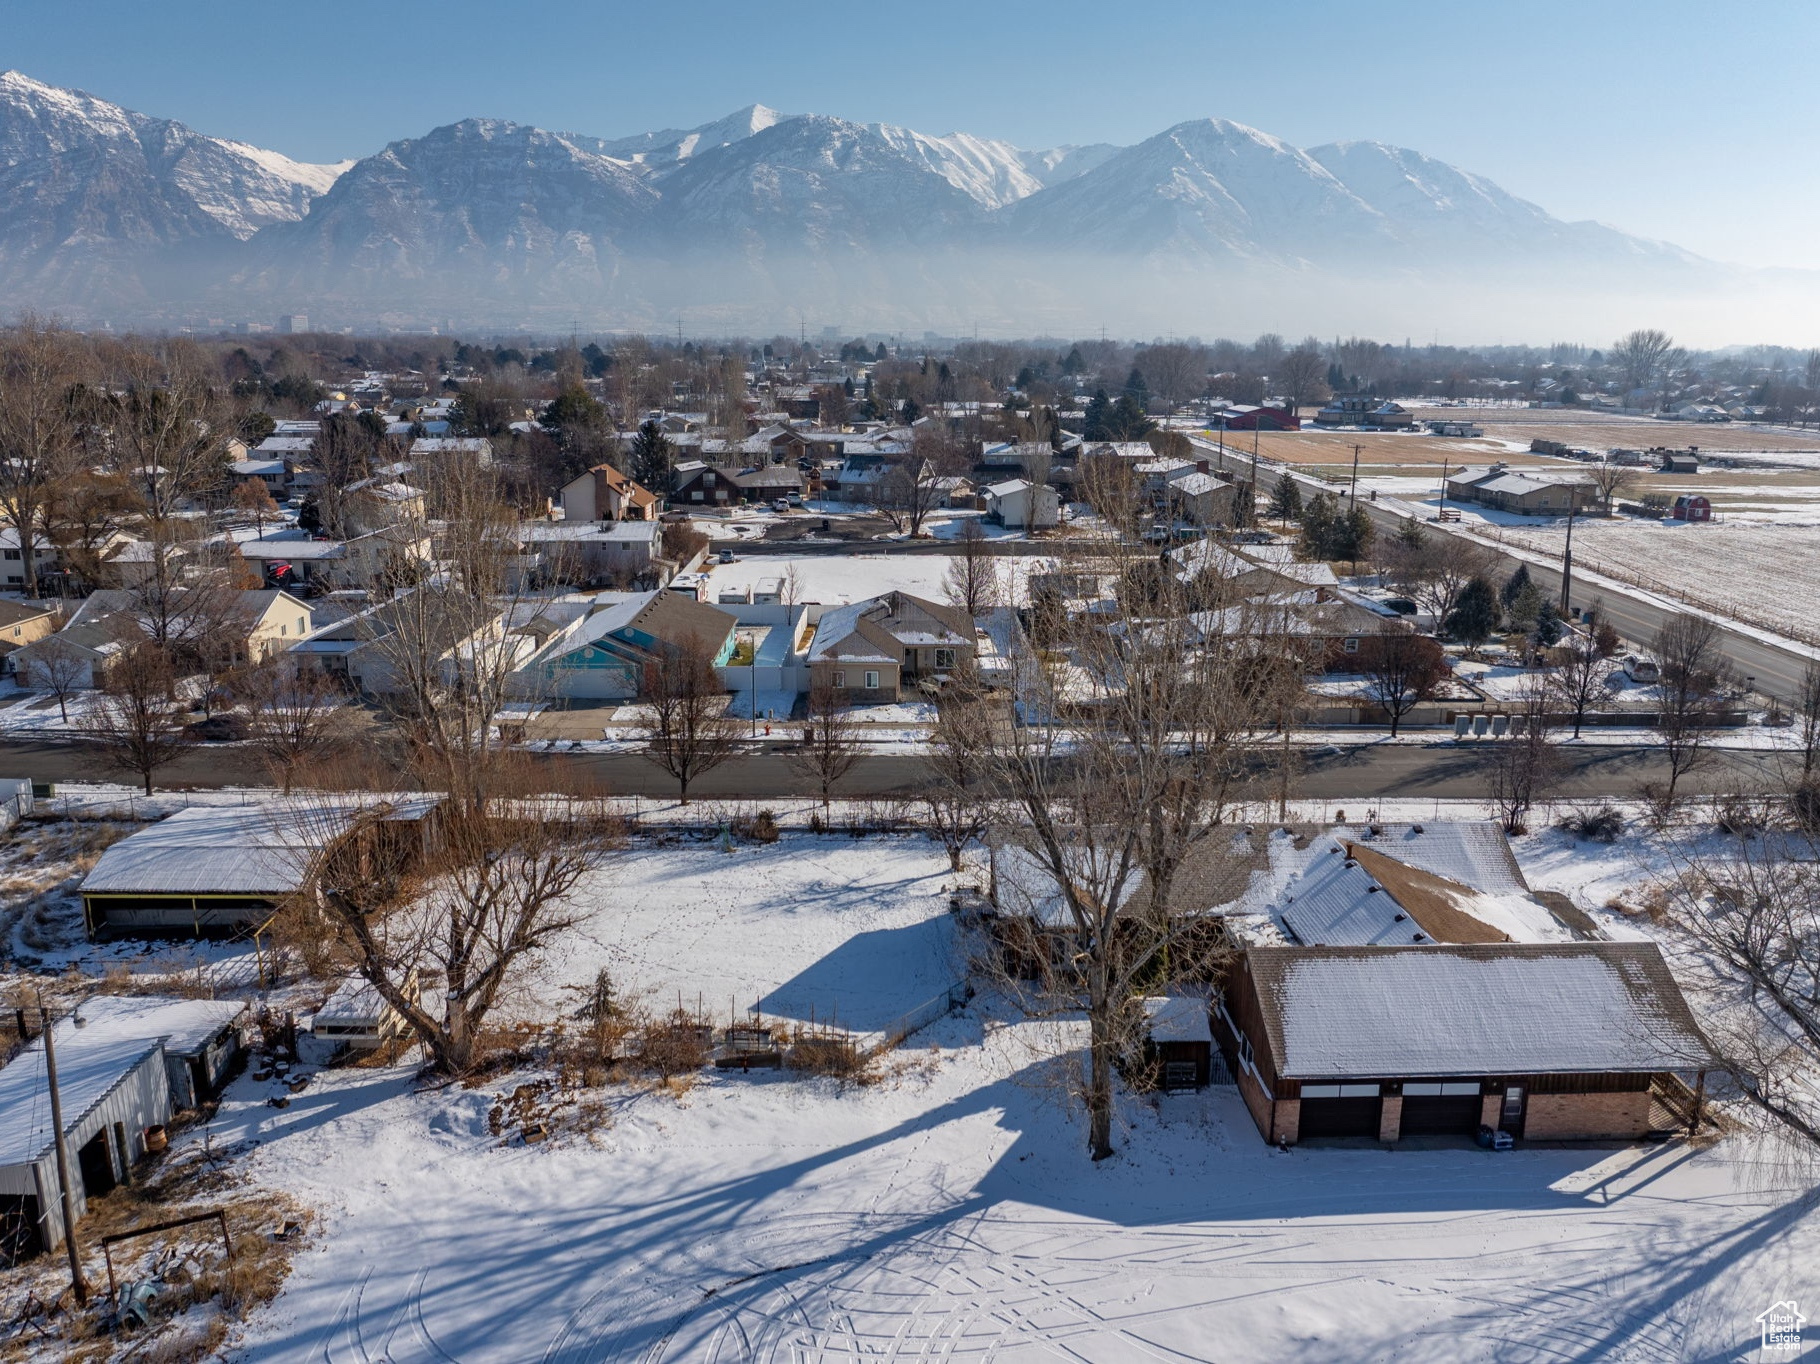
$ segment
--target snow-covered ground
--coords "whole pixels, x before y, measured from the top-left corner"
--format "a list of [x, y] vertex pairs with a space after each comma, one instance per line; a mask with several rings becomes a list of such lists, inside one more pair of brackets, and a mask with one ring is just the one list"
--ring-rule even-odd
[[966, 973], [948, 910], [949, 864], [938, 846], [921, 837], [840, 838], [787, 835], [770, 845], [687, 842], [672, 847], [640, 848], [614, 858], [570, 897], [581, 922], [549, 955], [531, 991], [538, 1000], [561, 999], [565, 987], [589, 987], [604, 967], [622, 1001], [642, 1001], [658, 1011], [701, 1007], [724, 1023], [731, 1009], [792, 1021], [837, 1022], [860, 1033], [873, 1033], [937, 995]]
[[[756, 554], [741, 557], [729, 565], [711, 560], [702, 567], [709, 577], [706, 600], [713, 601], [720, 591], [755, 586], [762, 580], [784, 578], [794, 569], [797, 581], [796, 601], [830, 604], [864, 600], [895, 589], [941, 603], [947, 599], [946, 582], [950, 566], [957, 560], [950, 554], [913, 554], [780, 555]], [[1043, 556], [1008, 555], [992, 557], [1006, 589], [1021, 594], [1030, 573], [1054, 566]]]
[[[1785, 630], [1797, 638], [1812, 637], [1820, 623], [1813, 603], [1820, 598], [1820, 525], [1772, 525], [1742, 522], [1697, 524], [1590, 519], [1575, 523], [1575, 565], [1583, 571], [1610, 571], [1620, 579], [1648, 582], [1652, 588], [1734, 613], [1744, 620]], [[1557, 556], [1561, 552], [1565, 526], [1503, 528], [1503, 540]]]
[[1054, 1360], [1702, 1359], [1744, 1357], [1771, 1302], [1820, 1297], [1820, 1225], [1805, 1191], [1758, 1165], [1746, 1143], [1541, 1149], [1271, 1150], [1230, 1088], [1125, 1107], [1119, 1155], [1096, 1166], [1086, 1159], [1079, 1120], [1057, 1107], [1058, 1067], [1035, 1060], [1033, 1029], [970, 1012], [936, 1025], [900, 1055], [904, 1073], [871, 1088], [774, 1077], [707, 1077], [681, 1098], [623, 1093], [594, 1137], [503, 1150], [485, 1124], [493, 1092], [458, 1087], [417, 1095], [402, 1071], [333, 1071], [279, 1113], [237, 1087], [213, 1125], [215, 1142], [258, 1141], [251, 1170], [327, 1212], [325, 1235], [300, 1258], [283, 1298], [254, 1324], [246, 1364], [334, 1361], [621, 1361]]
[[[1820, 1229], [1812, 1186], [1744, 1135], [1709, 1144], [1538, 1146], [1496, 1154], [1440, 1139], [1377, 1147], [1267, 1148], [1233, 1090], [1122, 1102], [1115, 1157], [1091, 1164], [1056, 1051], [1081, 1045], [1078, 1024], [1017, 1021], [987, 995], [887, 1056], [874, 1083], [706, 1072], [687, 1088], [606, 1086], [594, 1126], [526, 1146], [493, 1134], [487, 1111], [531, 1075], [520, 1071], [472, 1086], [419, 1087], [410, 1065], [323, 1070], [281, 1110], [267, 1105], [275, 1082], [237, 1079], [205, 1134], [257, 1181], [319, 1210], [322, 1222], [277, 1303], [253, 1319], [240, 1364], [676, 1361], [1017, 1361], [1730, 1359], [1752, 1357], [1757, 1314], [1779, 1300], [1820, 1301]], [[585, 919], [545, 962], [534, 997], [557, 1000], [606, 965], [623, 992], [719, 1009], [757, 997], [769, 1016], [883, 1020], [944, 983], [954, 955], [943, 858], [922, 839], [786, 836], [776, 844], [642, 846], [617, 858], [576, 896]], [[1649, 925], [1604, 907], [1664, 869], [1664, 852], [1639, 834], [1597, 845], [1549, 829], [1514, 843], [1531, 885], [1566, 892], [1614, 937], [1649, 932]], [[1382, 819], [1440, 817], [1441, 802], [1385, 802]]]

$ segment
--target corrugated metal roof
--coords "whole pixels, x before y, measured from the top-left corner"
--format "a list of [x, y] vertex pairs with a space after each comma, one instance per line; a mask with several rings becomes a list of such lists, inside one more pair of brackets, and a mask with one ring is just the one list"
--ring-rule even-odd
[[[348, 828], [360, 811], [378, 802], [320, 800], [303, 803], [274, 802], [240, 807], [195, 807], [179, 811], [107, 849], [78, 889], [84, 894], [219, 894], [280, 895], [297, 890], [314, 856], [328, 839]], [[418, 815], [435, 802], [426, 797], [411, 804]]]
[[[70, 1023], [56, 1025], [59, 1090], [66, 1134], [80, 1125], [84, 1117], [148, 1059], [159, 1056], [162, 1044], [155, 1039], [98, 1036], [91, 1041]], [[32, 1164], [51, 1150], [53, 1139], [43, 1043], [39, 1040], [0, 1071], [0, 1167]]]

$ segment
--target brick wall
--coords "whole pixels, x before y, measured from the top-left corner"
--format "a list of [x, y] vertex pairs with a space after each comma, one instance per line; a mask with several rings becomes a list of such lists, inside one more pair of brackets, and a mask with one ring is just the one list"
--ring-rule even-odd
[[1235, 1060], [1229, 1062], [1239, 1091], [1261, 1135], [1269, 1139], [1272, 1103], [1264, 1094], [1261, 1086], [1251, 1073]]
[[1277, 1101], [1274, 1107], [1274, 1128], [1269, 1139], [1274, 1143], [1284, 1142], [1294, 1145], [1299, 1138], [1299, 1119], [1300, 1099], [1283, 1099]]
[[1396, 1142], [1400, 1136], [1400, 1127], [1403, 1099], [1401, 1095], [1386, 1095], [1381, 1102], [1381, 1112], [1378, 1139], [1383, 1142]]
[[1531, 1140], [1623, 1137], [1639, 1137], [1648, 1131], [1650, 1095], [1645, 1091], [1584, 1094], [1532, 1094], [1528, 1097], [1523, 1136]]
[[1480, 1125], [1496, 1129], [1500, 1126], [1502, 1111], [1502, 1093], [1493, 1093], [1482, 1096]]

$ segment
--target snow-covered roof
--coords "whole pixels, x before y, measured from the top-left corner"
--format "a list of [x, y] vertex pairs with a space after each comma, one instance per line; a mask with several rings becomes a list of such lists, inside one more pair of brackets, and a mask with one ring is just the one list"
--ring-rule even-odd
[[[149, 1057], [157, 1057], [162, 1047], [157, 1039], [100, 1036], [92, 1040], [68, 1021], [56, 1025], [58, 1076], [65, 1134], [73, 1129]], [[53, 1140], [43, 1044], [39, 1040], [0, 1070], [0, 1167], [31, 1164], [50, 1152]]]
[[1692, 1070], [1710, 1063], [1710, 1053], [1659, 951], [1650, 943], [1587, 942], [1583, 943], [1341, 948], [1261, 947], [1246, 954], [1279, 1075], [1297, 1079], [1509, 1075]]
[[85, 1000], [77, 1011], [83, 1022], [78, 1034], [86, 1042], [119, 1039], [145, 1042], [163, 1038], [167, 1054], [183, 1057], [200, 1054], [220, 1032], [249, 1011], [242, 1001], [174, 998], [158, 996], [121, 996], [99, 995]]
[[[274, 895], [296, 891], [314, 855], [331, 838], [350, 826], [364, 805], [351, 800], [317, 800], [229, 807], [194, 807], [181, 810], [107, 848], [79, 888], [83, 894], [229, 894]], [[427, 798], [410, 806], [426, 808], [435, 802]]]
[[1143, 1001], [1150, 1038], [1155, 1042], [1208, 1042], [1212, 1040], [1208, 999], [1197, 995], [1173, 995], [1147, 998]]
[[[1023, 915], [1045, 926], [1071, 928], [1075, 922], [1062, 889], [1046, 861], [1019, 843], [1007, 841], [995, 844], [991, 852], [996, 903], [1006, 912]], [[1139, 888], [1143, 878], [1137, 867], [1128, 868], [1116, 887], [1107, 883], [1119, 878], [1118, 868], [1110, 864], [1107, 850], [1083, 842], [1063, 850], [1075, 885], [1099, 893], [1112, 890], [1117, 896], [1116, 908], [1122, 909]]]

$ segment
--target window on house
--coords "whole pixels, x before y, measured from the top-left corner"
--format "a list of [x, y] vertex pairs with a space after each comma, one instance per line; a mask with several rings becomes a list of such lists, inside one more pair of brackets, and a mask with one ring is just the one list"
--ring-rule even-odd
[[20, 574], [12, 574], [7, 576], [8, 583], [23, 583], [23, 576]]
[[869, 690], [877, 690], [880, 685], [880, 675], [878, 671], [868, 669], [864, 674], [864, 689]]
[[836, 670], [831, 674], [831, 685], [835, 688], [839, 689], [846, 687], [846, 676], [844, 671]]
[[956, 666], [955, 653], [953, 649], [938, 649], [934, 650], [936, 670], [946, 669], [953, 670]]
[[17, 549], [9, 549], [5, 551], [5, 559], [12, 561], [17, 561], [22, 559], [22, 552]]
[[1350, 637], [1343, 640], [1343, 651], [1348, 654], [1355, 654], [1359, 652], [1360, 644], [1360, 640], [1355, 637]]

